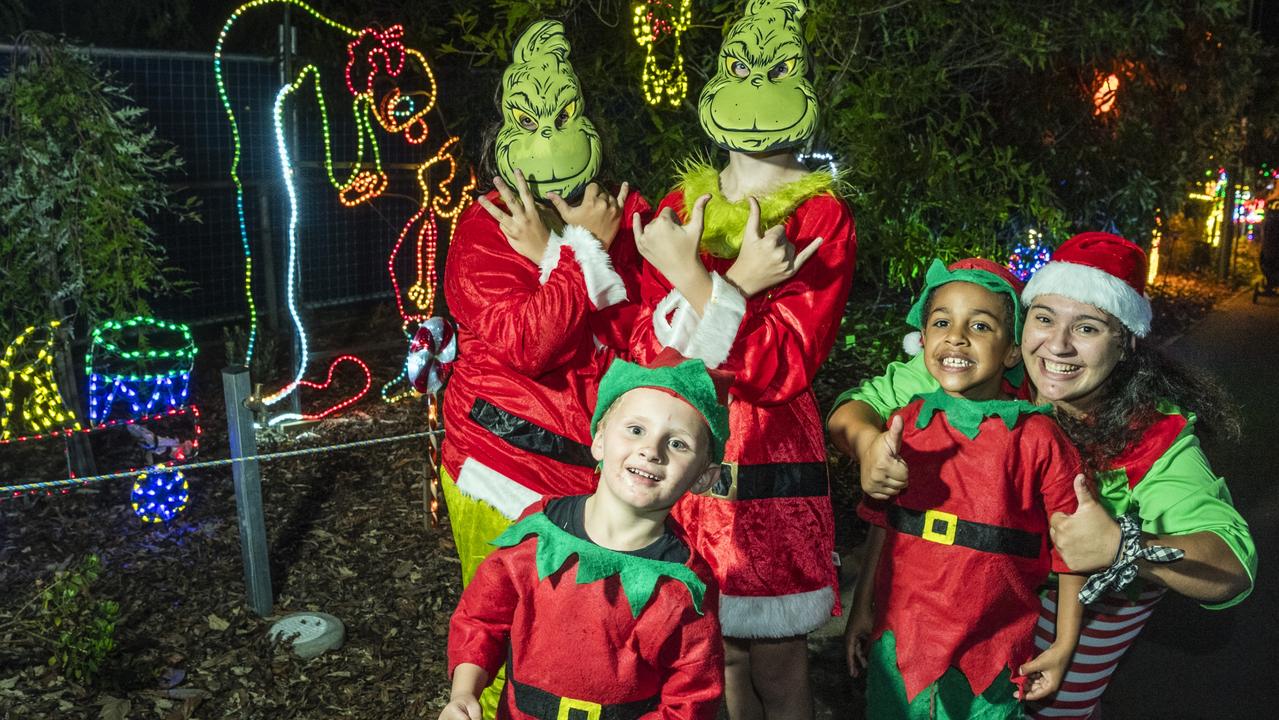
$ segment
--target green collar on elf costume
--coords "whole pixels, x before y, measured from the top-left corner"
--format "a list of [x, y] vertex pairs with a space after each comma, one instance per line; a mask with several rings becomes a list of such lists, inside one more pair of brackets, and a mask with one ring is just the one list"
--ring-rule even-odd
[[1027, 401], [997, 399], [981, 401], [952, 396], [940, 389], [917, 395], [923, 402], [916, 423], [916, 428], [922, 429], [928, 426], [937, 411], [944, 412], [946, 422], [971, 440], [977, 438], [981, 422], [989, 417], [998, 417], [1010, 431], [1015, 427], [1019, 417], [1026, 414], [1052, 414], [1052, 404], [1035, 405]]
[[518, 38], [513, 51], [513, 62], [503, 73], [500, 106], [503, 122], [495, 142], [495, 156], [498, 173], [514, 187], [516, 168], [522, 171], [534, 195], [543, 198], [550, 192], [556, 192], [566, 199], [572, 199], [594, 178], [600, 167], [601, 153], [599, 135], [592, 123], [583, 115], [584, 103], [578, 79], [569, 60], [570, 47], [561, 22], [544, 20], [533, 24]]
[[[701, 248], [715, 257], [733, 258], [738, 255], [750, 212], [749, 201], [745, 198], [737, 202], [727, 201], [720, 188], [719, 170], [701, 161], [690, 161], [681, 170], [680, 187], [683, 192], [685, 208], [690, 207], [696, 198], [709, 194], [711, 199], [705, 208]], [[814, 171], [793, 182], [783, 185], [769, 195], [758, 198], [761, 216], [760, 227], [766, 229], [782, 222], [804, 201], [817, 195], [831, 192], [838, 179], [827, 171]]]
[[716, 72], [703, 89], [698, 102], [699, 120], [703, 129], [716, 144], [726, 149], [748, 153], [763, 153], [800, 146], [811, 137], [816, 127], [818, 106], [816, 94], [806, 77], [809, 61], [809, 52], [800, 20], [805, 12], [804, 0], [749, 0], [743, 17], [731, 26], [721, 47]]
[[925, 285], [907, 316], [907, 323], [918, 329], [923, 329], [924, 313], [930, 295], [940, 286], [953, 282], [966, 282], [974, 284], [998, 295], [1003, 295], [1011, 299], [1014, 315], [1012, 319], [1012, 326], [1014, 330], [1014, 342], [1019, 344], [1021, 340], [1023, 310], [1018, 290], [1005, 280], [990, 272], [978, 269], [949, 269], [940, 260], [934, 259], [926, 274]]
[[537, 536], [536, 563], [539, 582], [563, 568], [571, 556], [577, 555], [576, 584], [586, 584], [618, 575], [633, 617], [638, 617], [651, 598], [660, 577], [668, 577], [684, 585], [689, 591], [695, 610], [704, 615], [702, 606], [706, 590], [704, 582], [687, 566], [673, 562], [654, 560], [607, 549], [573, 535], [557, 526], [543, 513], [536, 513], [514, 524], [491, 543], [498, 547], [513, 547], [532, 535]]

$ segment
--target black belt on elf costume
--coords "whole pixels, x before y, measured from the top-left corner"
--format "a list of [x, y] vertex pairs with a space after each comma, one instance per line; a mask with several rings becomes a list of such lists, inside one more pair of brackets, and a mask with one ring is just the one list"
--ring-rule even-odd
[[468, 416], [472, 421], [516, 448], [553, 459], [566, 464], [590, 468], [594, 468], [598, 464], [592, 454], [589, 446], [565, 437], [509, 412], [482, 398], [476, 397]]
[[890, 525], [900, 532], [920, 537], [931, 542], [947, 545], [958, 545], [985, 552], [1010, 555], [1034, 559], [1039, 557], [1042, 544], [1042, 535], [1032, 532], [963, 520], [950, 513], [935, 509], [923, 511], [904, 508], [896, 504], [888, 504], [887, 517]]
[[645, 700], [609, 705], [561, 697], [547, 691], [518, 681], [509, 672], [510, 664], [508, 659], [508, 673], [507, 682], [513, 687], [515, 707], [523, 713], [544, 720], [635, 720], [657, 709], [659, 700], [656, 696]]
[[825, 462], [803, 463], [781, 463], [742, 465], [725, 461], [719, 480], [710, 491], [711, 496], [729, 500], [747, 500], [794, 497], [828, 496], [827, 468]]

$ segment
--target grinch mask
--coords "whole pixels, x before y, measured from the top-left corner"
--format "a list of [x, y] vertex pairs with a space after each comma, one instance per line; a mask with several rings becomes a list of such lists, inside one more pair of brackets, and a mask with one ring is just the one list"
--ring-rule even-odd
[[578, 80], [568, 59], [570, 48], [559, 21], [539, 21], [528, 28], [515, 43], [512, 63], [503, 74], [501, 104], [503, 123], [495, 143], [495, 157], [499, 174], [510, 184], [515, 185], [515, 169], [522, 171], [534, 195], [543, 198], [552, 191], [570, 200], [593, 179], [599, 168], [601, 156], [599, 136], [591, 122], [583, 115], [584, 105]]
[[799, 20], [806, 10], [802, 0], [749, 0], [745, 16], [732, 25], [721, 48], [716, 74], [703, 89], [699, 101], [699, 119], [702, 127], [715, 143], [726, 149], [749, 153], [761, 153], [800, 146], [813, 134], [817, 117], [817, 98], [811, 85], [805, 78], [808, 65], [808, 52]]

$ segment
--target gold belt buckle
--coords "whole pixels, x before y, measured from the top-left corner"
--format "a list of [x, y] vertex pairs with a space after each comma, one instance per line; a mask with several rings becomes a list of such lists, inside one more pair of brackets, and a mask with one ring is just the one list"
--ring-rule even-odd
[[582, 720], [582, 715], [572, 716], [572, 711], [576, 710], [583, 714], [586, 720], [600, 720], [602, 713], [602, 705], [598, 703], [561, 697], [556, 720]]
[[722, 462], [720, 478], [706, 493], [711, 496], [726, 500], [736, 500], [738, 495], [738, 465], [734, 462]]
[[[926, 540], [945, 545], [953, 545], [955, 541], [956, 528], [958, 519], [956, 515], [936, 509], [931, 509], [924, 512], [924, 522], [921, 537]], [[945, 529], [939, 532], [934, 529], [936, 523], [943, 523]]]

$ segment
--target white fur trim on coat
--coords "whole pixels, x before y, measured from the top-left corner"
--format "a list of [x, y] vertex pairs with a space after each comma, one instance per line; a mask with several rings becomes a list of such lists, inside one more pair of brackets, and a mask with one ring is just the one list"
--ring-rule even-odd
[[719, 274], [711, 272], [712, 292], [704, 313], [700, 317], [678, 290], [672, 290], [657, 306], [653, 318], [655, 336], [663, 346], [673, 348], [686, 357], [702, 359], [709, 368], [716, 368], [727, 360], [746, 313], [746, 298]]
[[1061, 261], [1052, 261], [1037, 271], [1026, 285], [1022, 293], [1022, 301], [1027, 307], [1039, 295], [1056, 294], [1096, 307], [1116, 317], [1138, 337], [1144, 337], [1151, 330], [1152, 310], [1149, 300], [1124, 281], [1102, 270], [1089, 266]]
[[609, 257], [592, 234], [581, 226], [567, 225], [562, 234], [552, 233], [540, 265], [539, 283], [546, 284], [553, 270], [557, 267], [565, 245], [571, 248], [584, 277], [588, 296], [595, 309], [607, 308], [627, 299], [627, 291], [623, 281], [613, 268]]
[[825, 587], [814, 591], [778, 596], [755, 597], [721, 594], [719, 619], [724, 636], [738, 638], [780, 638], [804, 635], [820, 627], [830, 618], [836, 595], [831, 587]]
[[473, 458], [466, 458], [463, 463], [455, 482], [458, 489], [464, 496], [487, 503], [511, 521], [517, 520], [529, 506], [541, 499], [541, 495], [508, 478], [499, 472], [482, 464]]

